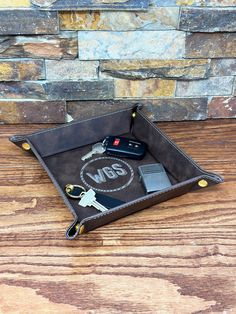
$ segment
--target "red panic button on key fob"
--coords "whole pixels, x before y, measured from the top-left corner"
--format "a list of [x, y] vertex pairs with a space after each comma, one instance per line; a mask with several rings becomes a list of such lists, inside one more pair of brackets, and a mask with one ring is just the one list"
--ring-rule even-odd
[[113, 146], [119, 146], [120, 140], [119, 138], [116, 138], [113, 143]]
[[144, 143], [135, 139], [133, 139], [122, 137], [112, 136], [108, 136], [103, 142], [106, 154], [111, 156], [127, 158], [134, 159], [142, 159], [145, 155], [147, 149], [147, 145]]

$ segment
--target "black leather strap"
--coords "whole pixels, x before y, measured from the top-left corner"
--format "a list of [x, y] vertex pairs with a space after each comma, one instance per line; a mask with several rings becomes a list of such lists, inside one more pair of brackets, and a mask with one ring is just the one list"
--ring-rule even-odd
[[96, 193], [96, 200], [104, 206], [109, 209], [119, 206], [125, 203], [125, 202], [115, 198], [102, 194]]

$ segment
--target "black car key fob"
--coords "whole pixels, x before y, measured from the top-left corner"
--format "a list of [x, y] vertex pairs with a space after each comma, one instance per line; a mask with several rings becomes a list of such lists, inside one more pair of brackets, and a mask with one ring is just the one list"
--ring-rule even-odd
[[106, 150], [106, 154], [113, 156], [140, 160], [144, 157], [147, 149], [147, 145], [143, 142], [139, 141], [135, 139], [131, 139], [123, 137], [115, 136], [107, 136], [103, 142], [104, 147]]

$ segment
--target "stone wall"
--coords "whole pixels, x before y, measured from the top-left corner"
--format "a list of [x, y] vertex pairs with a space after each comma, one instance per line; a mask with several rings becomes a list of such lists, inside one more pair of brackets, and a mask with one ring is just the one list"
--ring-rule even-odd
[[63, 123], [75, 118], [82, 118], [122, 108], [138, 102], [143, 104], [148, 115], [154, 120], [200, 120], [210, 118], [236, 118], [236, 0], [77, 0], [0, 0], [0, 123]]

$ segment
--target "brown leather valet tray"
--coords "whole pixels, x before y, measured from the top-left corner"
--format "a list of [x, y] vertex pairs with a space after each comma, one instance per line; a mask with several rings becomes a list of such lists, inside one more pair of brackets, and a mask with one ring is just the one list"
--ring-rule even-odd
[[[181, 195], [193, 190], [223, 182], [220, 176], [203, 170], [146, 117], [138, 106], [133, 107], [82, 121], [74, 121], [68, 124], [26, 135], [16, 135], [9, 138], [13, 143], [35, 155], [46, 171], [74, 216], [74, 221], [65, 234], [68, 239], [73, 239], [79, 234], [90, 231], [120, 218], [156, 204]], [[107, 135], [123, 136], [130, 137], [145, 142], [148, 146], [148, 151], [143, 160], [135, 160], [109, 157], [105, 154], [99, 155], [94, 155], [86, 161], [82, 161], [81, 157], [91, 150], [91, 145], [97, 142], [101, 142]], [[98, 211], [92, 207], [82, 207], [78, 204], [78, 200], [68, 198], [65, 192], [65, 187], [68, 183], [82, 185], [87, 189], [92, 188], [97, 192], [123, 201], [123, 204], [103, 212]], [[139, 179], [138, 166], [158, 162], [164, 166], [172, 185], [172, 186], [163, 190], [146, 195], [143, 187]], [[119, 164], [124, 170], [122, 175], [113, 171], [114, 164]]]

